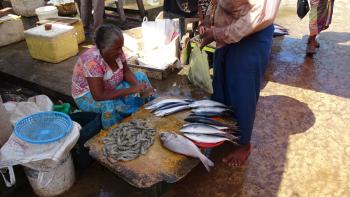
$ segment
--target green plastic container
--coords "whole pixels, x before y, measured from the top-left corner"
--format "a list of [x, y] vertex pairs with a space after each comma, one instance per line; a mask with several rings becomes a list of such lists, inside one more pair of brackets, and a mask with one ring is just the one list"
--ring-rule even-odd
[[54, 105], [53, 107], [53, 111], [61, 112], [66, 114], [70, 114], [71, 106], [69, 103], [65, 103], [61, 105]]

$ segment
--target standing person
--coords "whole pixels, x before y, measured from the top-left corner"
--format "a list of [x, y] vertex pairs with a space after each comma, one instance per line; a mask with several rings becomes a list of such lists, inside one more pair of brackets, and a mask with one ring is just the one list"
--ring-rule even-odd
[[[91, 35], [91, 33], [95, 33], [96, 29], [103, 24], [104, 6], [104, 0], [82, 0], [80, 1], [81, 9], [81, 16], [83, 23], [86, 35]], [[92, 17], [92, 10], [93, 12], [93, 26], [91, 30], [90, 25]]]
[[317, 35], [322, 31], [328, 28], [331, 23], [334, 5], [334, 0], [310, 0], [310, 8], [311, 6], [309, 17], [310, 17], [309, 28], [310, 33], [307, 46], [307, 50], [306, 51], [307, 55], [312, 55], [316, 52], [316, 48], [319, 48], [319, 44], [316, 39]]
[[272, 25], [278, 11], [280, 0], [218, 0], [214, 15], [214, 23], [212, 27], [207, 27], [201, 35], [202, 39], [201, 48], [212, 41], [216, 41], [217, 47], [214, 57], [214, 70], [213, 87], [214, 91], [212, 99], [233, 107], [240, 131], [239, 147], [238, 147], [222, 160], [230, 166], [236, 166], [243, 165], [250, 153], [251, 149], [250, 141], [256, 112], [256, 105], [259, 97], [261, 81], [268, 61], [272, 45], [272, 40], [274, 29]]

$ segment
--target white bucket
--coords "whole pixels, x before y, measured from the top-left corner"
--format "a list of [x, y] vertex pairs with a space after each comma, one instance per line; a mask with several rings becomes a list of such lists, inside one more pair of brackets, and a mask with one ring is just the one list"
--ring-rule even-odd
[[41, 164], [41, 165], [36, 164], [28, 165], [32, 167], [25, 167], [25, 172], [32, 187], [35, 193], [39, 196], [55, 196], [61, 194], [69, 189], [73, 184], [75, 180], [75, 173], [71, 155], [69, 154], [66, 159], [54, 167], [49, 167]]
[[45, 7], [40, 7], [36, 9], [35, 10], [36, 15], [38, 16], [39, 20], [44, 20], [48, 18], [53, 18], [58, 17], [58, 11], [57, 7], [53, 6], [43, 6]]
[[35, 16], [35, 9], [37, 8], [45, 5], [45, 1], [43, 0], [11, 0], [11, 2], [14, 12], [18, 15], [24, 16], [27, 17]]

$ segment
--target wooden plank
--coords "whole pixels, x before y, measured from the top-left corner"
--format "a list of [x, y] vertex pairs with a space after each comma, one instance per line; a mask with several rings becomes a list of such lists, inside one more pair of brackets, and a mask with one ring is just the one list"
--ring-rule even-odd
[[[110, 163], [104, 155], [103, 150], [104, 145], [102, 140], [111, 130], [102, 131], [96, 136], [91, 139], [84, 145], [90, 149], [90, 155], [97, 160], [103, 165], [132, 185], [139, 188], [148, 188], [160, 182], [164, 181], [168, 183], [172, 183], [176, 182], [185, 176], [199, 163], [198, 159], [191, 158], [174, 153], [164, 148], [161, 143], [159, 136], [159, 133], [163, 131], [173, 131], [178, 132], [184, 123], [184, 119], [189, 113], [189, 111], [182, 112], [165, 117], [156, 117], [148, 110], [142, 109], [131, 116], [124, 119], [121, 123], [129, 122], [136, 119], [147, 119], [150, 127], [155, 128], [157, 133], [155, 137], [155, 141], [146, 154], [141, 156], [134, 160], [125, 162], [122, 161], [114, 164]], [[116, 127], [120, 124], [116, 124], [112, 128]]]
[[128, 64], [128, 65], [132, 71], [141, 71], [145, 73], [148, 77], [149, 78], [160, 80], [162, 80], [166, 79], [169, 75], [171, 73], [172, 73], [175, 68], [174, 69], [174, 65], [168, 67], [167, 69], [163, 70], [159, 70], [148, 68], [142, 67], [138, 65], [134, 64]]

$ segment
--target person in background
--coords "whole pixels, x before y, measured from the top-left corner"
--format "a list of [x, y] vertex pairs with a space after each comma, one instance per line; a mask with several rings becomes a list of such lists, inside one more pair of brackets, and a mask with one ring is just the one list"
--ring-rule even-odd
[[211, 0], [198, 0], [198, 7], [199, 7], [198, 11], [198, 15], [201, 21], [202, 20], [205, 18], [207, 11], [208, 8], [210, 4]]
[[311, 7], [309, 15], [310, 18], [309, 27], [310, 34], [308, 40], [307, 47], [306, 51], [307, 55], [312, 55], [316, 52], [316, 48], [319, 48], [320, 46], [316, 39], [317, 35], [322, 31], [328, 28], [331, 23], [334, 5], [334, 0], [310, 0], [310, 7]]
[[[105, 6], [104, 1], [105, 0], [81, 0], [80, 2], [80, 6], [81, 16], [84, 27], [84, 28], [86, 35], [91, 36], [91, 33], [95, 33], [96, 29], [103, 24], [104, 6]], [[92, 16], [93, 15], [93, 26], [92, 28], [90, 27]], [[93, 14], [92, 13], [93, 10]]]
[[74, 68], [72, 79], [72, 95], [78, 107], [83, 111], [100, 113], [103, 128], [106, 129], [113, 125], [127, 116], [138, 110], [140, 106], [151, 99], [154, 91], [146, 75], [141, 72], [132, 72], [127, 65], [124, 53], [122, 49], [124, 42], [122, 31], [118, 28], [109, 24], [100, 26], [96, 31], [95, 46], [84, 52], [79, 58]]
[[255, 116], [257, 102], [259, 97], [261, 81], [271, 52], [273, 32], [274, 32], [273, 22], [276, 16], [280, 4], [280, 0], [217, 0], [216, 9], [209, 8], [208, 10], [215, 10], [215, 13], [207, 13], [214, 17], [214, 24], [205, 28], [201, 35], [202, 39], [201, 48], [210, 43], [216, 40], [217, 48], [214, 55], [214, 65], [213, 92], [212, 99], [223, 103], [233, 108], [240, 132], [240, 137], [238, 142], [240, 146], [233, 149], [231, 154], [230, 154], [222, 160], [230, 166], [238, 166], [244, 164], [250, 154], [251, 148], [251, 143], [250, 143]]
[[214, 19], [213, 18], [212, 14], [214, 13], [216, 8], [217, 0], [198, 0], [198, 4], [199, 8], [198, 10], [199, 24], [199, 32], [200, 34], [204, 33], [206, 27], [210, 26], [211, 20], [210, 22], [210, 18]]

